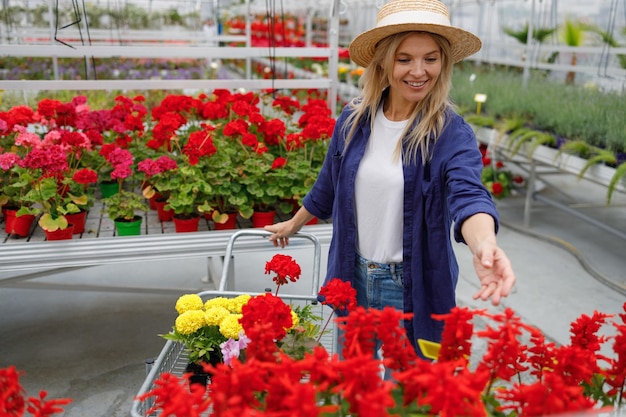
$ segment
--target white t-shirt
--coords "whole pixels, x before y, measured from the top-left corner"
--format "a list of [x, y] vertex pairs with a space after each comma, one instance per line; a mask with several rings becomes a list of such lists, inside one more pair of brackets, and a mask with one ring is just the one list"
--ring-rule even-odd
[[384, 263], [402, 263], [403, 209], [404, 179], [401, 158], [394, 158], [394, 152], [403, 131], [408, 121], [391, 121], [386, 118], [381, 106], [376, 114], [373, 129], [357, 172], [355, 186], [355, 206], [357, 226], [357, 253], [369, 260]]

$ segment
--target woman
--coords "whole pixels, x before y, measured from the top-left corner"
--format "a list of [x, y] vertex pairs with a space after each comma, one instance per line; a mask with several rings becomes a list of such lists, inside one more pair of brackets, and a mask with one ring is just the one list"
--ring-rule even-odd
[[496, 306], [510, 291], [516, 279], [506, 254], [496, 245], [498, 217], [492, 198], [481, 182], [481, 157], [473, 131], [451, 107], [448, 96], [450, 90], [453, 64], [478, 51], [481, 46], [480, 40], [470, 33], [450, 25], [446, 6], [436, 0], [394, 0], [385, 4], [378, 13], [376, 27], [357, 36], [349, 46], [351, 59], [365, 68], [360, 84], [363, 95], [347, 105], [339, 117], [323, 167], [302, 208], [289, 220], [266, 227], [275, 246], [288, 244], [288, 238], [314, 217], [332, 218], [333, 231], [328, 260], [327, 280], [337, 277], [351, 282], [356, 289], [358, 304], [378, 309], [389, 305], [413, 314], [413, 319], [405, 324], [408, 336], [414, 345], [419, 338], [434, 341], [441, 340], [442, 322], [432, 319], [432, 314], [448, 313], [454, 306], [458, 269], [450, 237], [451, 226], [456, 241], [466, 243], [474, 258], [474, 264], [481, 286], [473, 299], [491, 300]]

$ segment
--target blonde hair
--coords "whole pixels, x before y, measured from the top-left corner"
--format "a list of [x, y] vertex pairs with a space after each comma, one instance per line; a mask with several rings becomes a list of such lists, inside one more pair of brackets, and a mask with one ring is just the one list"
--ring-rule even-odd
[[[449, 93], [451, 88], [452, 70], [453, 63], [450, 58], [450, 45], [446, 38], [439, 35], [422, 31], [433, 38], [441, 50], [442, 64], [441, 72], [435, 85], [428, 96], [417, 104], [402, 135], [403, 139], [396, 150], [397, 157], [403, 152], [403, 158], [406, 164], [416, 164], [419, 154], [423, 164], [431, 158], [431, 147], [437, 139], [444, 127], [445, 121], [444, 113], [447, 108], [452, 105], [449, 99]], [[345, 146], [350, 142], [360, 121], [368, 114], [373, 125], [375, 115], [380, 103], [382, 92], [390, 85], [397, 50], [404, 39], [411, 34], [421, 32], [402, 32], [383, 39], [378, 43], [371, 63], [364, 71], [359, 83], [362, 93], [361, 97], [354, 99], [347, 105], [353, 110], [347, 118], [343, 129], [348, 129]]]

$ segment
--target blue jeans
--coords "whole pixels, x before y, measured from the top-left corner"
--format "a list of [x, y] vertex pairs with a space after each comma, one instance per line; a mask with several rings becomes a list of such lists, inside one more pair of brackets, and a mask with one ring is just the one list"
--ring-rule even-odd
[[[403, 271], [402, 264], [386, 264], [369, 261], [357, 254], [355, 268], [355, 276], [352, 284], [356, 291], [357, 295], [357, 304], [366, 308], [371, 308], [381, 310], [386, 307], [390, 306], [403, 312], [403, 299], [404, 295], [403, 286]], [[343, 331], [339, 330], [338, 339], [340, 348], [343, 347]], [[380, 358], [378, 352], [381, 346], [381, 342], [377, 340], [375, 357]], [[389, 375], [385, 372], [385, 378], [388, 379]]]
[[357, 301], [358, 305], [368, 308], [380, 309], [381, 310], [385, 307], [390, 306], [402, 311], [403, 309], [403, 271], [402, 264], [385, 264], [369, 261], [357, 254], [356, 258], [355, 275], [353, 285], [357, 293]]

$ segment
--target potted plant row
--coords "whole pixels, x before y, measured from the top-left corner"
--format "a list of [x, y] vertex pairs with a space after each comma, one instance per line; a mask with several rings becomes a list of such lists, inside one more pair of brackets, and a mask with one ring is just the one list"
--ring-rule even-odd
[[[334, 124], [331, 112], [322, 96], [310, 91], [303, 96], [277, 96], [216, 90], [209, 94], [201, 94], [196, 97], [179, 94], [169, 94], [157, 105], [148, 110], [143, 97], [118, 96], [111, 108], [91, 109], [84, 96], [77, 96], [67, 103], [52, 99], [40, 99], [36, 109], [22, 104], [0, 113], [0, 203], [5, 207], [18, 206], [18, 215], [39, 216], [39, 224], [44, 230], [70, 228], [69, 215], [92, 208], [97, 196], [96, 183], [101, 186], [100, 197], [109, 219], [127, 222], [149, 210], [148, 202], [159, 198], [174, 218], [196, 221], [202, 215], [220, 226], [234, 215], [249, 219], [257, 211], [278, 210], [290, 212], [308, 190], [319, 171]], [[103, 184], [110, 184], [113, 190], [104, 192]]]

